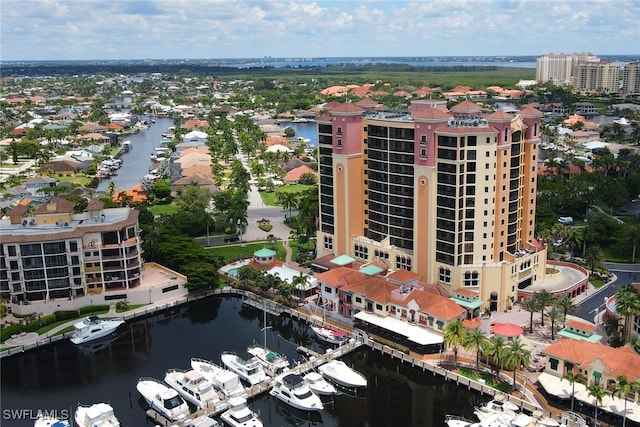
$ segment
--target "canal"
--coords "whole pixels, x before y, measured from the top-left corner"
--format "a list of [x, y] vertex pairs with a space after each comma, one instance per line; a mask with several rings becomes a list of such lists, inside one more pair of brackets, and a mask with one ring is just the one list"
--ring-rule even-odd
[[[139, 377], [163, 378], [166, 370], [174, 368], [188, 369], [191, 357], [205, 358], [220, 363], [220, 352], [231, 350], [245, 355], [246, 347], [254, 341], [263, 342], [263, 316], [261, 312], [245, 305], [236, 297], [215, 296], [123, 325], [112, 338], [78, 347], [65, 341], [1, 361], [2, 426], [34, 426], [31, 417], [38, 409], [72, 415], [78, 404], [110, 402], [124, 427], [154, 425], [146, 418], [143, 400], [135, 389]], [[386, 356], [362, 348], [342, 359], [367, 376], [369, 387], [357, 395], [340, 394], [319, 413], [310, 416], [287, 407], [268, 394], [261, 395], [250, 401], [249, 406], [260, 413], [265, 426], [319, 425], [334, 426], [445, 426], [444, 417], [449, 413], [473, 418], [473, 407], [489, 399], [443, 379], [391, 360]], [[267, 346], [287, 356], [292, 363], [304, 361], [296, 348], [301, 345], [322, 353], [323, 347], [313, 339], [307, 324], [285, 316], [271, 317], [267, 318]], [[20, 413], [23, 419], [13, 419]]]
[[173, 119], [169, 118], [157, 118], [155, 123], [152, 123], [149, 128], [130, 135], [122, 135], [120, 138], [120, 143], [127, 140], [132, 142], [132, 150], [122, 154], [123, 165], [118, 174], [109, 178], [100, 180], [97, 190], [106, 192], [111, 181], [113, 181], [116, 187], [116, 192], [131, 189], [135, 184], [140, 184], [144, 176], [148, 174], [151, 163], [150, 155], [160, 143], [162, 136], [173, 123]]

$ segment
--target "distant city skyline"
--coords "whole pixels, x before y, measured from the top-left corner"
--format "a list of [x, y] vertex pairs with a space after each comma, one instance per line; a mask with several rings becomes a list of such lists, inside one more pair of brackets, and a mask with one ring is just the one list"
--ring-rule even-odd
[[183, 58], [190, 59], [223, 58], [302, 57], [492, 56], [541, 55], [548, 53], [592, 52], [597, 55], [634, 55], [640, 53], [640, 0], [594, 0], [585, 2], [550, 0], [450, 0], [410, 1], [323, 1], [137, 0], [3, 0], [0, 9], [0, 59], [4, 61], [26, 60], [157, 59]]

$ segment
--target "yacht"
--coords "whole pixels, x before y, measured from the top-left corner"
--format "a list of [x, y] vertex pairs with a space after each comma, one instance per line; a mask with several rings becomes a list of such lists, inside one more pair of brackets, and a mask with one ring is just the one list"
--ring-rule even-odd
[[507, 413], [494, 413], [488, 417], [479, 421], [473, 421], [465, 418], [452, 415], [446, 415], [445, 422], [448, 427], [512, 427], [512, 423], [513, 418]]
[[220, 415], [220, 419], [226, 424], [232, 427], [263, 427], [263, 424], [256, 413], [246, 406], [246, 399], [240, 397], [234, 397], [229, 399], [230, 409], [229, 409]]
[[333, 382], [344, 387], [350, 388], [365, 387], [367, 386], [367, 380], [361, 373], [349, 367], [343, 362], [339, 360], [333, 360], [325, 364], [319, 366], [318, 369], [323, 376]]
[[34, 427], [72, 427], [72, 424], [66, 420], [48, 416], [47, 415], [39, 414], [34, 424]]
[[325, 380], [322, 375], [314, 371], [312, 371], [303, 376], [304, 380], [313, 393], [320, 395], [331, 395], [337, 393], [336, 388], [332, 384]]
[[295, 408], [307, 411], [318, 411], [323, 409], [322, 403], [319, 397], [312, 392], [304, 380], [301, 376], [293, 373], [285, 373], [275, 378], [272, 388], [269, 393], [285, 403]]
[[108, 403], [98, 403], [88, 406], [78, 405], [74, 416], [75, 422], [79, 427], [118, 427], [121, 425], [119, 421], [115, 416], [113, 408]]
[[196, 358], [191, 358], [191, 365], [192, 369], [201, 372], [204, 377], [213, 383], [214, 387], [221, 391], [226, 397], [240, 396], [247, 397], [247, 391], [240, 381], [240, 377], [235, 373], [227, 369], [225, 369], [208, 360]]
[[290, 362], [282, 355], [256, 343], [253, 344], [253, 345], [247, 348], [247, 352], [259, 360], [265, 372], [274, 377], [290, 367]]
[[513, 403], [496, 399], [494, 399], [489, 401], [483, 405], [475, 408], [476, 415], [480, 418], [485, 418], [492, 414], [505, 412], [516, 413], [520, 408]]
[[212, 383], [204, 377], [201, 372], [194, 370], [187, 371], [176, 369], [171, 369], [167, 371], [164, 379], [166, 383], [176, 390], [184, 399], [190, 402], [200, 409], [204, 408], [221, 406], [221, 401]]
[[219, 427], [222, 425], [218, 421], [206, 415], [202, 415], [194, 419], [188, 421], [183, 425], [186, 427]]
[[265, 373], [259, 360], [254, 356], [247, 360], [234, 353], [228, 352], [222, 352], [221, 359], [224, 365], [230, 370], [234, 372], [243, 380], [253, 386], [268, 379], [268, 377]]
[[323, 326], [310, 326], [315, 335], [317, 339], [323, 342], [334, 345], [340, 345], [344, 343], [348, 340], [347, 334], [343, 331], [337, 330], [329, 327]]
[[151, 378], [139, 378], [137, 385], [137, 389], [151, 407], [171, 421], [183, 421], [190, 413], [188, 405], [177, 392], [155, 379]]
[[90, 316], [81, 321], [74, 324], [75, 330], [71, 338], [71, 342], [75, 344], [80, 344], [104, 337], [115, 331], [118, 327], [124, 323], [124, 320], [102, 320], [96, 316]]

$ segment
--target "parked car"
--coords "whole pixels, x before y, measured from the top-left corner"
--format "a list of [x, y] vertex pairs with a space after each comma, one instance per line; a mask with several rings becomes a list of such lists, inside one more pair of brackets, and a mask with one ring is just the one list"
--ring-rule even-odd
[[239, 236], [237, 235], [229, 235], [224, 237], [224, 242], [232, 242], [239, 241]]
[[573, 225], [574, 221], [572, 216], [571, 218], [570, 216], [568, 217], [559, 217], [558, 220], [561, 224], [566, 225]]
[[554, 247], [558, 247], [562, 246], [563, 242], [563, 239], [559, 238], [553, 241], [553, 245]]

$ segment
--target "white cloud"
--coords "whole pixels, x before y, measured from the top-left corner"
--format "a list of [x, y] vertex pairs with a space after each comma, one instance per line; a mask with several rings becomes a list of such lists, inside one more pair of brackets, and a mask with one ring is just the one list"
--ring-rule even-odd
[[548, 52], [588, 50], [598, 54], [637, 53], [640, 39], [640, 0], [592, 0], [587, 2], [551, 0], [477, 0], [381, 1], [220, 0], [3, 0], [0, 18], [0, 51], [4, 60], [25, 59], [175, 58], [179, 57], [202, 58], [220, 57], [305, 56], [482, 55], [538, 55]]

